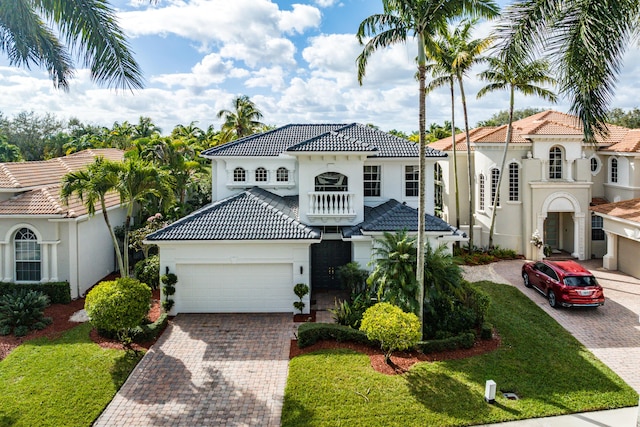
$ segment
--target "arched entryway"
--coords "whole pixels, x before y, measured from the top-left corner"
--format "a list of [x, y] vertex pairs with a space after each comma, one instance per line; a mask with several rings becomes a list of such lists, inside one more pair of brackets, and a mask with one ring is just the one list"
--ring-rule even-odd
[[541, 212], [538, 214], [537, 223], [537, 230], [543, 230], [543, 240], [545, 244], [550, 246], [554, 251], [564, 251], [569, 252], [572, 256], [581, 260], [586, 259], [585, 241], [586, 229], [585, 219], [586, 215], [581, 209], [579, 201], [574, 195], [564, 192], [557, 192], [548, 196], [543, 203]]

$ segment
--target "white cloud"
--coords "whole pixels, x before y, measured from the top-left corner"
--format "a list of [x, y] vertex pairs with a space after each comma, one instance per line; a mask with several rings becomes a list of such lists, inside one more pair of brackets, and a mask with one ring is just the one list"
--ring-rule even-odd
[[[153, 76], [149, 81], [161, 83], [169, 87], [179, 86], [196, 87], [206, 87], [212, 84], [224, 82], [226, 78], [234, 72], [233, 61], [224, 61], [220, 55], [212, 53], [206, 56], [191, 69], [191, 73], [184, 73], [162, 74], [157, 76]], [[236, 71], [235, 75], [239, 75]]]
[[266, 87], [275, 92], [282, 90], [285, 86], [284, 72], [281, 67], [274, 67], [272, 68], [262, 68], [255, 72], [251, 73], [251, 76], [244, 83], [247, 88]]
[[316, 0], [313, 2], [319, 6], [319, 7], [323, 8], [327, 8], [332, 6], [336, 4], [338, 4], [338, 0]]
[[321, 12], [316, 8], [308, 5], [292, 4], [293, 10], [291, 11], [281, 11], [280, 13], [279, 28], [286, 33], [291, 33], [295, 32], [301, 34], [308, 28], [315, 28], [319, 26], [321, 19]]

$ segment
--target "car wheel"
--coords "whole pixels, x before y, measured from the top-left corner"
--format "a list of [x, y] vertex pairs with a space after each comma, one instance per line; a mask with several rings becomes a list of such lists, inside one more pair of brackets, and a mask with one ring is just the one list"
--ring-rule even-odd
[[525, 287], [529, 288], [533, 287], [532, 286], [529, 279], [528, 274], [525, 272], [523, 272], [522, 275]]
[[556, 296], [553, 290], [549, 290], [548, 293], [548, 301], [550, 306], [554, 308], [558, 308], [558, 305], [557, 301]]

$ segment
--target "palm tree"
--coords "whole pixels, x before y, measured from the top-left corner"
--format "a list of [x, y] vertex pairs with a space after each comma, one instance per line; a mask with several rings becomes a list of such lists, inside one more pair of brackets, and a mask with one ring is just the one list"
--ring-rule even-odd
[[107, 194], [114, 189], [117, 183], [117, 176], [111, 172], [114, 168], [115, 164], [106, 160], [101, 157], [97, 157], [95, 162], [84, 169], [79, 171], [69, 173], [62, 178], [61, 196], [65, 204], [68, 203], [69, 198], [75, 194], [86, 207], [90, 216], [95, 214], [96, 202], [99, 202], [105, 223], [111, 236], [115, 251], [119, 269], [121, 273], [125, 272], [123, 260], [118, 240], [111, 225], [108, 215], [105, 199]]
[[416, 276], [418, 287], [420, 309], [419, 316], [423, 324], [424, 277], [425, 217], [425, 162], [426, 144], [425, 139], [426, 117], [425, 86], [426, 64], [425, 47], [430, 46], [437, 29], [445, 27], [448, 19], [464, 15], [490, 18], [498, 15], [499, 7], [491, 0], [382, 0], [383, 13], [370, 16], [361, 22], [357, 34], [358, 41], [365, 47], [357, 59], [358, 80], [361, 85], [369, 58], [376, 50], [386, 48], [397, 43], [406, 43], [409, 37], [417, 39], [418, 44], [417, 57], [419, 88], [418, 94], [419, 104], [419, 186], [418, 229], [417, 244], [418, 248]]
[[55, 87], [67, 89], [75, 66], [71, 53], [78, 53], [82, 65], [90, 67], [92, 80], [110, 87], [131, 89], [143, 87], [142, 73], [130, 50], [124, 34], [118, 25], [115, 13], [106, 0], [68, 1], [52, 1], [22, 0], [22, 1], [0, 1], [0, 51], [6, 54], [10, 64], [28, 68], [33, 65], [45, 68], [49, 73]]
[[616, 81], [622, 67], [622, 61], [627, 47], [637, 30], [640, 17], [640, 2], [631, 0], [586, 1], [568, 0], [557, 0], [539, 1], [521, 0], [512, 5], [503, 15], [503, 19], [497, 29], [497, 35], [503, 42], [501, 50], [505, 57], [523, 57], [537, 51], [549, 52], [553, 63], [558, 65], [560, 90], [571, 99], [571, 110], [583, 121], [585, 140], [593, 141], [597, 133], [606, 134], [608, 105], [613, 95]]
[[217, 114], [217, 118], [223, 118], [224, 122], [222, 126], [222, 133], [228, 132], [235, 137], [235, 139], [250, 135], [260, 131], [265, 125], [258, 120], [263, 119], [263, 114], [249, 98], [247, 95], [236, 97], [233, 101], [234, 110], [230, 110], [222, 109]]
[[549, 63], [545, 60], [534, 60], [527, 62], [515, 57], [488, 57], [489, 68], [480, 74], [480, 78], [485, 81], [491, 82], [477, 93], [478, 98], [496, 90], [509, 90], [509, 118], [503, 154], [492, 206], [492, 216], [489, 234], [489, 247], [493, 248], [493, 237], [501, 184], [503, 173], [505, 169], [508, 149], [512, 138], [512, 128], [515, 92], [518, 91], [524, 95], [535, 95], [552, 102], [556, 102], [557, 96], [553, 92], [537, 85], [556, 85], [556, 80], [549, 73]]

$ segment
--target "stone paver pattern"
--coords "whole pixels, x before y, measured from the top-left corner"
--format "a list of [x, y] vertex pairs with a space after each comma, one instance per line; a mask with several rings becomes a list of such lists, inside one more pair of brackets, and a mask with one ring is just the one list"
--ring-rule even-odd
[[591, 271], [604, 289], [606, 301], [604, 306], [597, 308], [565, 308], [555, 309], [550, 307], [545, 297], [534, 289], [524, 287], [521, 272], [522, 260], [500, 262], [484, 266], [472, 267], [463, 267], [465, 278], [470, 281], [489, 280], [499, 283], [505, 283], [515, 286], [563, 326], [597, 357], [608, 366], [640, 394], [640, 324], [639, 320], [640, 306], [640, 280], [616, 271], [603, 270], [601, 260], [580, 261], [583, 265]]
[[289, 348], [294, 329], [291, 314], [180, 314], [175, 318], [159, 340], [147, 353], [97, 421], [94, 426], [255, 426], [279, 426], [288, 369]]

